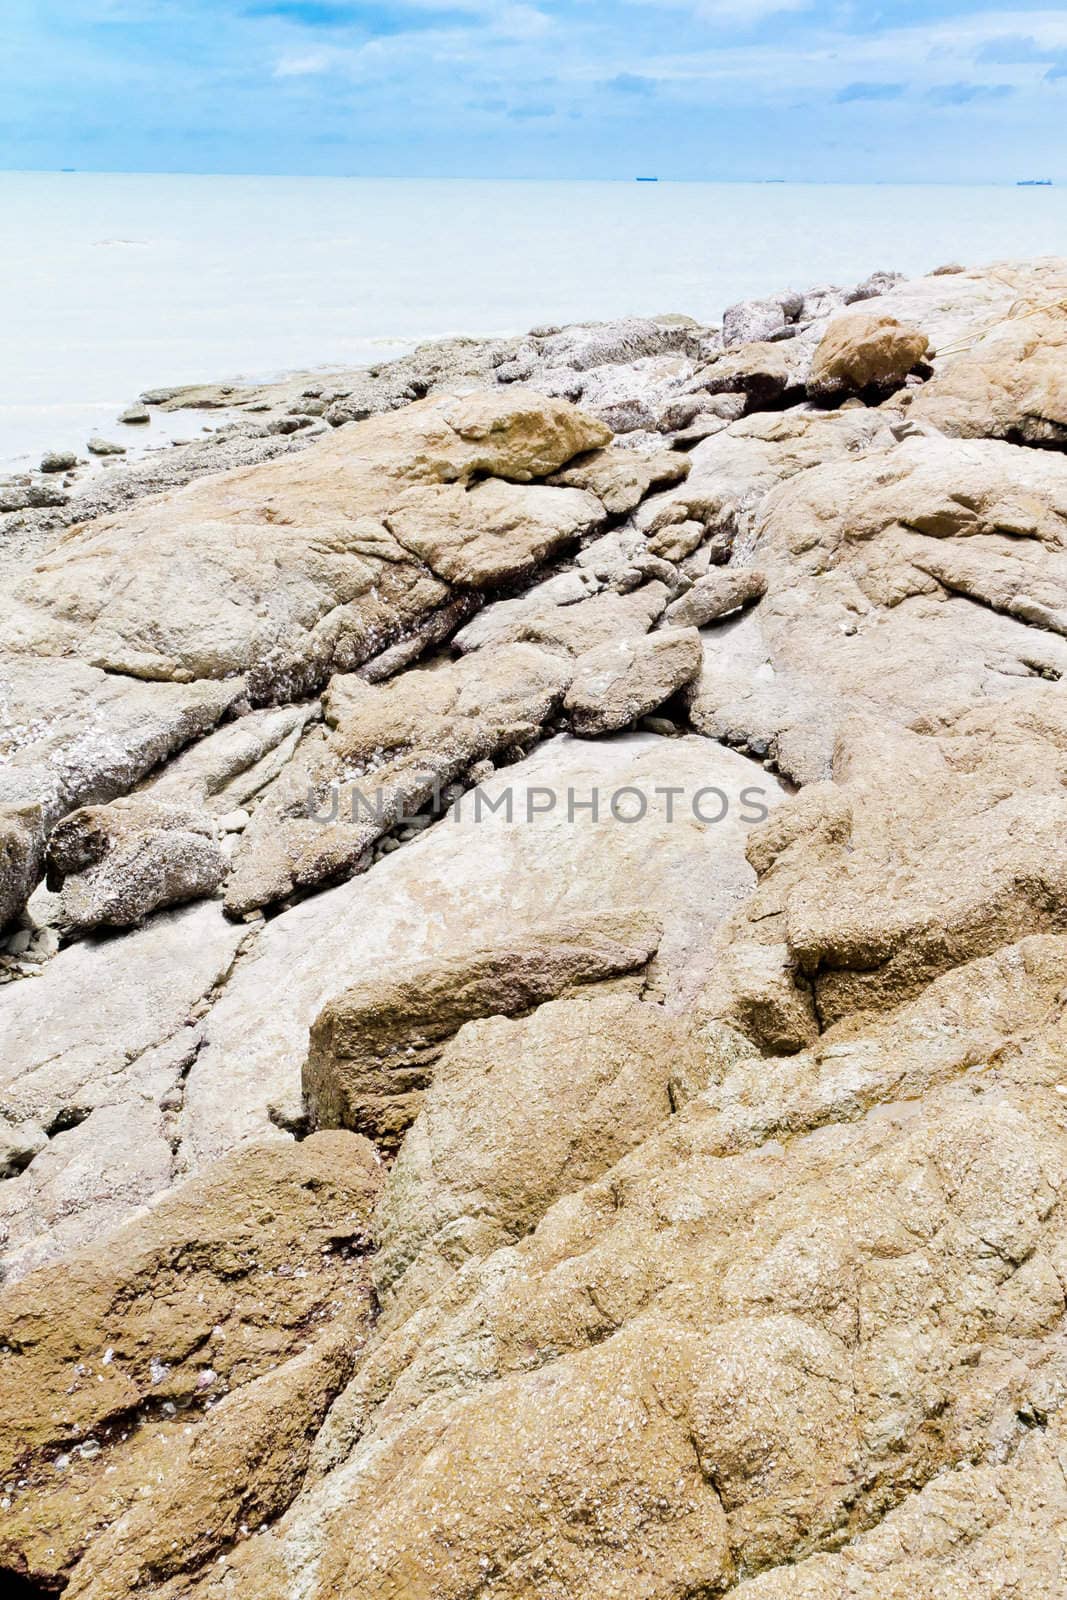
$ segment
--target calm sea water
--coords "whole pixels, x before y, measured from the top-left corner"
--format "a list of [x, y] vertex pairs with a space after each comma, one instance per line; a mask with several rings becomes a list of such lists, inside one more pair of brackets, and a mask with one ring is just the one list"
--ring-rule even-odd
[[115, 417], [142, 389], [167, 383], [267, 377], [289, 370], [381, 360], [425, 338], [453, 333], [514, 334], [538, 323], [679, 311], [712, 321], [734, 299], [822, 281], [852, 282], [881, 267], [919, 274], [951, 258], [971, 265], [1008, 256], [1067, 253], [1067, 189], [299, 179], [75, 174], [0, 174], [0, 208], [5, 236], [0, 258], [0, 305], [5, 326], [0, 367], [0, 463], [26, 465], [46, 447], [82, 447], [91, 431], [115, 432]]

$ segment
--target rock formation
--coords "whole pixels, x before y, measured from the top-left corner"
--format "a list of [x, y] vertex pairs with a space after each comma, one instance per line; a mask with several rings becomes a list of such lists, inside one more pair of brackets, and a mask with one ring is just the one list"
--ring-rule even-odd
[[51, 498], [39, 479], [11, 491], [0, 529], [0, 1451], [0, 1577], [15, 1594], [106, 1600], [813, 1600], [836, 1596], [1043, 1600], [1067, 1591], [1067, 1247], [1067, 474], [1061, 353], [1067, 343], [1067, 262], [1039, 261], [779, 294], [731, 308], [720, 330], [677, 317], [536, 331], [522, 340], [447, 341], [373, 372], [256, 388], [153, 392], [145, 404], [226, 408], [233, 430], [151, 469], [135, 461]]

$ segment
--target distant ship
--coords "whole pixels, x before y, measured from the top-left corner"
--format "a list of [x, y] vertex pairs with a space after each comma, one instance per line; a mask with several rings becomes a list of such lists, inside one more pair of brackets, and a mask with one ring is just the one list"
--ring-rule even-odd
[[1036, 180], [1022, 180], [1018, 181], [1017, 186], [1022, 187], [1049, 187], [1053, 186], [1053, 181], [1047, 178]]
[[657, 177], [643, 177], [639, 176], [635, 180], [640, 183], [654, 183], [659, 181]]

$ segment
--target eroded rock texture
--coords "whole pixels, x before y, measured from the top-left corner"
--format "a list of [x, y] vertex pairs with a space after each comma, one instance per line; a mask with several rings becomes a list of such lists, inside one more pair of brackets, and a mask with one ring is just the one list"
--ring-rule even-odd
[[137, 481], [9, 571], [0, 699], [0, 976], [0, 1579], [94, 1600], [826, 1600], [1044, 1600], [1067, 1591], [1067, 1245], [1067, 473], [1060, 359], [1067, 339], [1067, 263], [1048, 261], [781, 294], [730, 308], [722, 331], [669, 317], [438, 346], [316, 397], [298, 445], [150, 497]]

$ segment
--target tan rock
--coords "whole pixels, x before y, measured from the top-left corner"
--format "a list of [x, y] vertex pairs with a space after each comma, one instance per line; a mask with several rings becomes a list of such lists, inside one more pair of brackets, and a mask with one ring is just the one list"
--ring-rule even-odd
[[[198, 482], [86, 527], [72, 529], [20, 585], [2, 637], [9, 648], [41, 654], [78, 656], [108, 670], [153, 679], [223, 678], [251, 669], [250, 690], [259, 699], [289, 699], [377, 653], [447, 599], [449, 588], [387, 531], [382, 519], [417, 485], [437, 504], [436, 487], [490, 476], [524, 483], [557, 470], [573, 457], [609, 441], [608, 431], [567, 404], [514, 389], [504, 393], [435, 398], [324, 437], [299, 454]], [[472, 536], [461, 522], [452, 529], [460, 546]], [[560, 504], [575, 510], [574, 492], [559, 490]]]
[[808, 381], [808, 393], [820, 397], [862, 393], [867, 390], [890, 391], [901, 386], [910, 372], [924, 360], [930, 348], [928, 336], [918, 329], [902, 326], [895, 317], [884, 314], [855, 314], [835, 318], [815, 351]]
[[690, 469], [689, 459], [675, 451], [661, 450], [648, 454], [632, 449], [609, 448], [581, 457], [549, 480], [553, 484], [585, 490], [595, 496], [612, 517], [628, 514], [652, 491], [661, 490], [684, 481]]
[[490, 478], [473, 484], [443, 484], [406, 492], [384, 517], [385, 526], [403, 548], [419, 558], [439, 579], [477, 589], [491, 588], [528, 576], [540, 565], [575, 543], [579, 535], [590, 533], [604, 520], [604, 509], [597, 498], [580, 490], [518, 485]]
[[665, 625], [672, 627], [703, 627], [762, 597], [766, 590], [766, 579], [761, 571], [754, 569], [719, 569], [698, 580], [687, 593], [668, 607], [665, 616]]
[[[0, 1295], [0, 1407], [5, 1472], [19, 1481], [0, 1522], [3, 1563], [50, 1585], [61, 1582], [100, 1528], [130, 1513], [131, 1522], [114, 1530], [93, 1564], [108, 1594], [122, 1594], [122, 1565], [159, 1577], [185, 1564], [196, 1566], [226, 1542], [225, 1522], [258, 1505], [269, 1513], [279, 1510], [300, 1482], [299, 1462], [284, 1457], [271, 1402], [285, 1401], [290, 1448], [303, 1450], [347, 1371], [342, 1349], [312, 1353], [295, 1372], [277, 1364], [310, 1345], [310, 1335], [339, 1319], [350, 1338], [369, 1310], [365, 1282], [347, 1257], [366, 1249], [370, 1211], [381, 1177], [372, 1147], [351, 1135], [328, 1132], [298, 1144], [270, 1144], [235, 1156], [62, 1267], [43, 1269]], [[161, 1482], [177, 1448], [181, 1477], [166, 1488], [187, 1538], [164, 1537], [141, 1498], [143, 1475]], [[257, 1437], [277, 1465], [252, 1487], [241, 1469], [267, 1466], [254, 1447]], [[195, 1527], [195, 1511], [214, 1495], [216, 1513], [207, 1527]], [[204, 1409], [226, 1394], [218, 1414]], [[49, 1408], [38, 1405], [42, 1392], [54, 1397]]]
[[1055, 681], [1067, 668], [1061, 629], [1067, 600], [1067, 575], [1062, 542], [1067, 520], [1067, 469], [1059, 456], [984, 440], [960, 446], [934, 437], [913, 439], [846, 464], [833, 462], [795, 476], [766, 496], [744, 545], [768, 581], [760, 609], [705, 637], [705, 667], [691, 694], [690, 718], [701, 731], [772, 757], [783, 770], [804, 783], [829, 777], [836, 734], [852, 712], [933, 727], [980, 699], [1005, 700], [1030, 695], [1036, 678]]
[[730, 1592], [739, 1600], [821, 1600], [830, 1595], [862, 1594], [865, 1600], [893, 1600], [906, 1592], [969, 1596], [967, 1600], [998, 1600], [1011, 1593], [1021, 1600], [1043, 1600], [1061, 1584], [1062, 1559], [1059, 1533], [1065, 1509], [1061, 1483], [1066, 1449], [1062, 1424], [1056, 1422], [1046, 1431], [1040, 1426], [1005, 1464], [974, 1467], [961, 1464], [937, 1477], [924, 1490], [890, 1512], [883, 1523], [839, 1553], [814, 1555], [792, 1566], [754, 1578]]
[[[303, 1483], [315, 1435], [354, 1368], [370, 1321], [369, 1299], [353, 1296], [351, 1305], [335, 1308], [333, 1321], [306, 1348], [224, 1396], [190, 1428], [187, 1421], [149, 1425], [119, 1469], [112, 1458], [105, 1470], [122, 1470], [125, 1483], [109, 1485], [104, 1509], [90, 1491], [78, 1494], [78, 1511], [83, 1515], [105, 1509], [108, 1520], [79, 1563], [67, 1593], [120, 1600], [131, 1593], [177, 1579], [183, 1587], [213, 1559], [280, 1515], [297, 1495]], [[130, 1478], [136, 1473], [141, 1493]]]
[[457, 635], [454, 643], [463, 651], [480, 650], [488, 644], [499, 645], [517, 642], [533, 643], [566, 657], [577, 657], [590, 650], [623, 639], [637, 639], [646, 633], [663, 611], [670, 593], [660, 581], [640, 585], [627, 594], [597, 593], [575, 603], [542, 605], [532, 610], [518, 602], [499, 602]]
[[791, 390], [801, 393], [807, 378], [810, 355], [808, 341], [789, 339], [777, 342], [754, 341], [722, 356], [709, 368], [695, 376], [690, 386], [694, 389], [699, 386], [713, 396], [738, 393], [747, 396], [753, 409], [777, 402]]
[[568, 920], [525, 930], [520, 938], [497, 945], [456, 951], [356, 986], [328, 1002], [313, 1023], [302, 1085], [316, 1127], [347, 1127], [364, 1133], [386, 1148], [393, 1149], [416, 1116], [445, 1042], [470, 1020], [486, 1015], [519, 1015], [575, 986], [645, 967], [657, 947], [661, 931], [653, 919], [636, 912], [629, 917], [607, 914], [584, 921]]
[[1019, 302], [1018, 314], [996, 323], [974, 340], [967, 340], [914, 400], [908, 414], [909, 420], [957, 438], [1003, 438], [1032, 445], [1062, 447], [1067, 438], [1067, 382], [1063, 377], [1064, 353], [1067, 342], [1067, 312], [1059, 302], [1041, 310], [1041, 299]]
[[676, 629], [647, 635], [635, 641], [624, 640], [595, 648], [577, 658], [574, 676], [564, 701], [574, 732], [590, 737], [632, 726], [641, 717], [653, 711], [696, 676], [702, 663], [700, 641], [695, 629]]
[[519, 1022], [496, 1016], [465, 1024], [441, 1055], [419, 1116], [405, 1140], [377, 1216], [379, 1250], [374, 1259], [375, 1283], [383, 1299], [399, 1293], [413, 1303], [471, 1258], [485, 1255], [528, 1234], [554, 1200], [591, 1182], [642, 1141], [705, 1083], [706, 1065], [678, 1020], [628, 994], [598, 996], [593, 990], [587, 997], [553, 1001]]
[[[874, 1547], [886, 1514], [966, 1461], [968, 1472], [1002, 1473], [1038, 1447], [1067, 1393], [1062, 1343], [1063, 1268], [1056, 1221], [1067, 1163], [1061, 1098], [1062, 1018], [1033, 993], [1027, 1049], [967, 1055], [968, 1019], [959, 1018], [959, 1067], [917, 1102], [886, 1103], [877, 1115], [722, 1157], [719, 1112], [701, 1095], [598, 1181], [556, 1202], [529, 1237], [467, 1267], [413, 1315], [387, 1316], [378, 1343], [332, 1412], [315, 1453], [315, 1478], [268, 1538], [239, 1555], [217, 1579], [239, 1596], [263, 1593], [262, 1573], [293, 1571], [311, 1547], [321, 1554], [311, 1594], [396, 1592], [470, 1600], [484, 1592], [486, 1566], [500, 1595], [671, 1595], [701, 1588], [724, 1592], [781, 1595], [821, 1596], [818, 1574], [881, 1572], [875, 1553], [900, 1560], [895, 1541]], [[906, 1570], [920, 1586], [956, 1559], [956, 1546], [907, 1545]], [[872, 1043], [868, 1064], [893, 1074], [893, 1039]], [[805, 1558], [828, 1550], [804, 1589]], [[632, 1535], [634, 1507], [647, 1507], [641, 1540]], [[954, 1000], [947, 994], [940, 1021], [951, 1026]], [[583, 1539], [567, 1537], [582, 1517]]]

